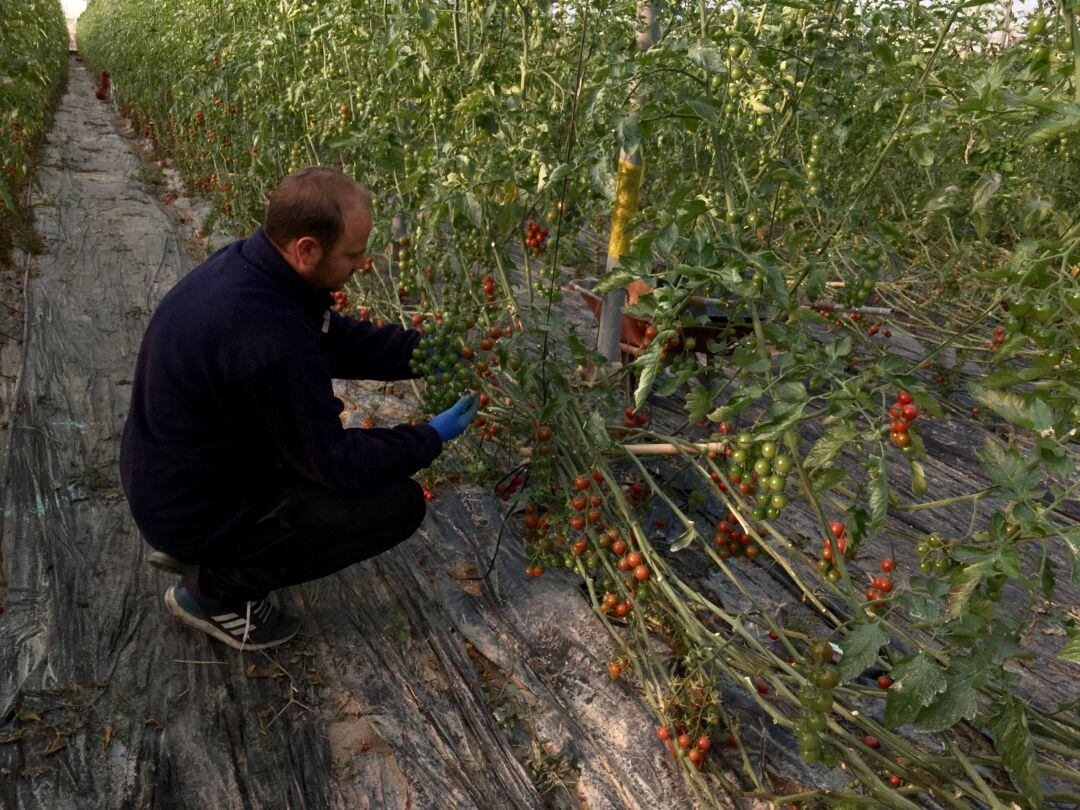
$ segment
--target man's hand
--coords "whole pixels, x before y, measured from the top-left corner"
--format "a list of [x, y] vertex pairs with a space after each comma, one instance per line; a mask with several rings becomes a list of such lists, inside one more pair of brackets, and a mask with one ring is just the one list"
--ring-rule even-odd
[[444, 443], [461, 435], [476, 415], [479, 405], [478, 397], [474, 394], [466, 394], [454, 406], [432, 418], [429, 423], [431, 427], [435, 429]]

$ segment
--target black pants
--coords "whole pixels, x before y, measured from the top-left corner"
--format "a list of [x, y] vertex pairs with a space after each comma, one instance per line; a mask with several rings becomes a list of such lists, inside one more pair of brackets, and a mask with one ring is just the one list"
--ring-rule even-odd
[[426, 513], [426, 503], [421, 486], [408, 478], [362, 496], [346, 495], [326, 489], [304, 479], [290, 479], [268, 499], [268, 509], [245, 531], [208, 552], [189, 577], [184, 583], [196, 585], [203, 596], [231, 603], [262, 598], [275, 589], [324, 577], [383, 552], [412, 536]]

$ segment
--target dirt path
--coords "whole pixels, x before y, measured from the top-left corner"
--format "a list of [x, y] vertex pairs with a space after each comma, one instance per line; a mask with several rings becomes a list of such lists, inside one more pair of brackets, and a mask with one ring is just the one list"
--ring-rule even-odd
[[675, 764], [652, 740], [653, 722], [641, 702], [602, 675], [613, 647], [568, 579], [547, 577], [523, 587], [521, 546], [505, 541], [492, 581], [496, 594], [469, 578], [490, 559], [500, 521], [499, 503], [469, 488], [445, 493], [416, 537], [376, 561], [280, 595], [306, 622], [300, 638], [274, 655], [237, 653], [168, 619], [160, 599], [169, 579], [143, 564], [144, 551], [120, 491], [116, 458], [138, 343], [157, 300], [194, 265], [168, 212], [138, 180], [140, 161], [76, 60], [58, 112], [34, 205], [48, 252], [27, 259], [27, 338], [8, 410], [12, 420], [4, 448], [0, 649], [0, 806], [13, 808], [246, 807], [664, 807], [689, 804]]

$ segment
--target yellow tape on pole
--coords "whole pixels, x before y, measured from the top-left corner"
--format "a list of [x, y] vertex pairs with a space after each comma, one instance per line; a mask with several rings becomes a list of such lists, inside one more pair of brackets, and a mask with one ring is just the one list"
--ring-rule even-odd
[[636, 215], [640, 184], [644, 168], [637, 157], [627, 160], [620, 157], [616, 181], [615, 202], [612, 219], [608, 253], [611, 258], [617, 259], [626, 253], [632, 236], [627, 227], [631, 219]]

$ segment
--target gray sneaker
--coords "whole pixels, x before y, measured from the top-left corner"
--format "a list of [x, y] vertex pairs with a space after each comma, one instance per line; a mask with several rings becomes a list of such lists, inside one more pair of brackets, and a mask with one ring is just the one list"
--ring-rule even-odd
[[165, 594], [165, 602], [171, 614], [185, 624], [201, 630], [238, 650], [258, 650], [283, 644], [295, 636], [301, 623], [298, 619], [283, 612], [271, 604], [268, 598], [231, 605], [223, 604], [212, 609], [202, 607], [196, 599], [180, 584], [169, 587]]

